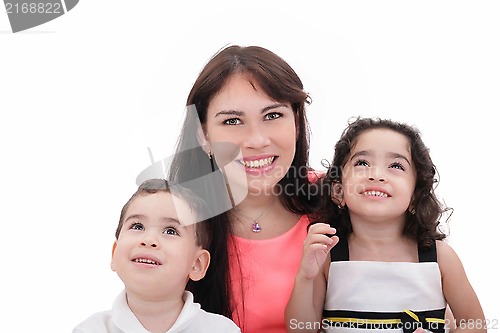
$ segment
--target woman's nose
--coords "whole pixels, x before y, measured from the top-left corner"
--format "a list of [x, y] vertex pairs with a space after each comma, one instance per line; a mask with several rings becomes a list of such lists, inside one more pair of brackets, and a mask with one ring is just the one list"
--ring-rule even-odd
[[270, 139], [270, 133], [266, 130], [262, 124], [255, 124], [257, 125], [252, 125], [248, 127], [248, 129], [245, 133], [241, 133], [244, 135], [243, 142], [244, 146], [247, 148], [259, 149], [270, 145], [271, 140]]

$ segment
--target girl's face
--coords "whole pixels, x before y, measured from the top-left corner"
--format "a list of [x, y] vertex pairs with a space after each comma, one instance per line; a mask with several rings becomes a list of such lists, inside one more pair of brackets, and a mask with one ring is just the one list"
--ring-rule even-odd
[[[209, 105], [205, 127], [205, 136], [214, 150], [218, 165], [223, 168], [230, 181], [246, 187], [250, 193], [254, 195], [273, 192], [277, 183], [282, 179], [289, 170], [295, 154], [296, 135], [295, 116], [290, 104], [274, 101], [257, 85], [253, 85], [250, 76], [243, 74], [235, 74], [227, 83], [213, 98]], [[239, 154], [234, 154], [230, 161], [224, 161], [224, 154], [217, 150], [217, 143], [231, 143], [240, 149]]]
[[352, 222], [359, 218], [364, 219], [387, 221], [394, 219], [404, 223], [405, 212], [409, 207], [414, 192], [416, 181], [416, 172], [412, 159], [409, 138], [395, 131], [388, 129], [372, 129], [364, 132], [357, 137], [355, 141], [347, 162], [344, 167], [342, 180], [345, 204], [348, 206]]

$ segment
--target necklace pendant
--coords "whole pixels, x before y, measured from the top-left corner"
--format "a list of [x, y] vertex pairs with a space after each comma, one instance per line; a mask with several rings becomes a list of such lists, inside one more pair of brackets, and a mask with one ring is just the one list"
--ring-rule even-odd
[[261, 230], [261, 227], [258, 222], [254, 222], [252, 225], [252, 231], [255, 233], [257, 233], [261, 232], [262, 228]]

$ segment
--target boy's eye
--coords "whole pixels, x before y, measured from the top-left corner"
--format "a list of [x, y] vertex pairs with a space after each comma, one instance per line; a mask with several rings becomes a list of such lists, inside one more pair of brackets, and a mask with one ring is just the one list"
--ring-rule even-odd
[[280, 118], [284, 115], [283, 114], [278, 112], [272, 112], [265, 115], [265, 120], [272, 120]]
[[130, 227], [131, 230], [144, 230], [144, 225], [143, 227], [142, 223], [133, 223]]
[[354, 166], [369, 166], [369, 164], [366, 160], [360, 159], [361, 160], [357, 160], [354, 164]]
[[176, 229], [177, 228], [171, 227], [166, 228], [163, 232], [164, 234], [171, 235], [178, 235], [178, 233]]
[[237, 125], [241, 124], [241, 120], [237, 118], [232, 118], [225, 120], [223, 123], [227, 125]]
[[401, 163], [397, 162], [393, 163], [388, 167], [391, 168], [399, 169], [403, 171], [405, 170], [405, 169]]

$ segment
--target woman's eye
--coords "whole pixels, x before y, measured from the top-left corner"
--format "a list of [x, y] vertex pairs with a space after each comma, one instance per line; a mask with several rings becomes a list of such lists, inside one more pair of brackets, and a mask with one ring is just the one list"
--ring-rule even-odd
[[283, 114], [278, 112], [272, 112], [265, 115], [265, 120], [272, 120], [280, 118], [284, 115]]
[[173, 227], [168, 227], [170, 228], [166, 228], [163, 233], [169, 235], [178, 235], [178, 234], [177, 230]]
[[133, 223], [130, 227], [131, 230], [144, 230], [144, 226], [140, 223]]
[[395, 162], [397, 163], [393, 163], [388, 167], [391, 168], [399, 169], [403, 171], [405, 170], [405, 169], [401, 163]]
[[227, 125], [237, 125], [241, 124], [241, 120], [237, 118], [232, 118], [225, 120], [223, 123]]
[[355, 166], [369, 166], [369, 163], [365, 160], [357, 160], [354, 165]]

